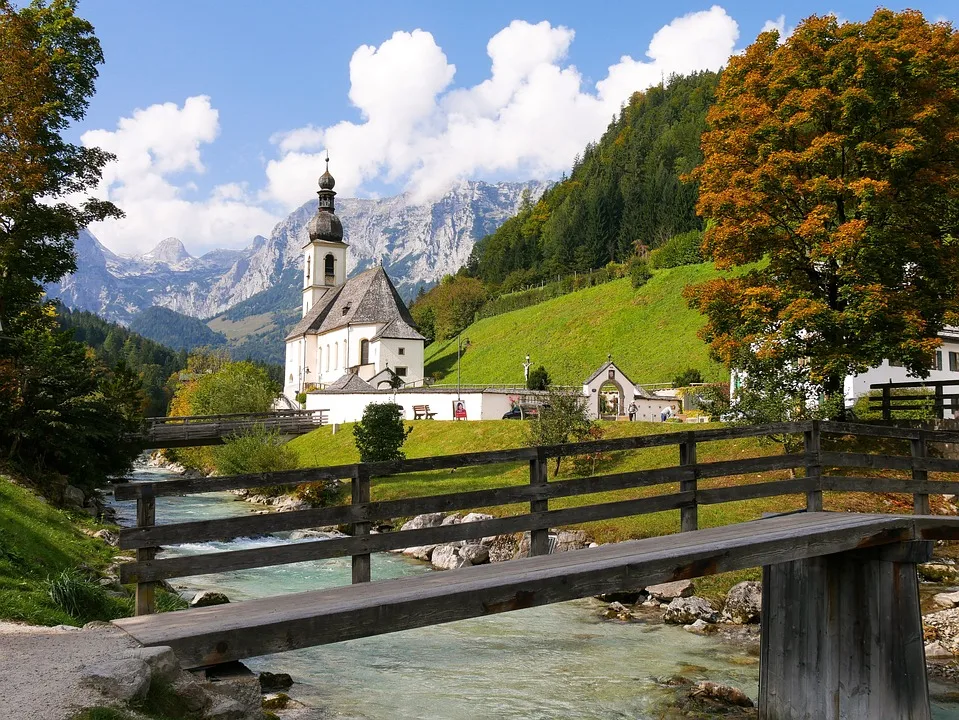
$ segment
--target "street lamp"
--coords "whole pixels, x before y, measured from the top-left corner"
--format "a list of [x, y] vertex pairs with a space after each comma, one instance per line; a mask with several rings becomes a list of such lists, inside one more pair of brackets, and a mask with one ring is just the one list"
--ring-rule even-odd
[[460, 339], [461, 333], [457, 337], [457, 399], [460, 400], [461, 384], [460, 361], [461, 355], [464, 349], [470, 346], [470, 342], [469, 338], [464, 338]]

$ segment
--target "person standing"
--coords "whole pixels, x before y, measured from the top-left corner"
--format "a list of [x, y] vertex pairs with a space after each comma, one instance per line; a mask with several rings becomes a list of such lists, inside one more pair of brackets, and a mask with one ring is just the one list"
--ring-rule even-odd
[[631, 402], [628, 408], [628, 418], [630, 422], [633, 422], [635, 419], [637, 411], [637, 407], [635, 402]]

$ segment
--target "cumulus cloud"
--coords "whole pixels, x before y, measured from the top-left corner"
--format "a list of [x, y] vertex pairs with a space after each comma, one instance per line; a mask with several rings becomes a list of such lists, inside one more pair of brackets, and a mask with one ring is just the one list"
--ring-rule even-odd
[[587, 142], [595, 140], [633, 92], [646, 89], [672, 74], [720, 68], [734, 51], [739, 35], [738, 25], [722, 7], [716, 6], [679, 17], [653, 34], [643, 59], [625, 55], [591, 88], [576, 67], [565, 60], [575, 31], [543, 21], [535, 24], [517, 20], [491, 38], [486, 48], [490, 61], [490, 77], [473, 87], [448, 89], [456, 71], [428, 32], [396, 33], [377, 48], [365, 45], [356, 51], [350, 65], [351, 99], [361, 112], [362, 122], [342, 122], [326, 128], [311, 126], [295, 129], [274, 138], [278, 156], [268, 163], [265, 196], [290, 208], [304, 200], [304, 183], [313, 182], [326, 148], [336, 157], [337, 184], [347, 195], [362, 189], [364, 183], [374, 179], [399, 182], [421, 199], [442, 193], [456, 180], [483, 175], [552, 177], [567, 169]]
[[91, 130], [81, 136], [82, 144], [100, 147], [116, 155], [116, 160], [106, 166], [96, 196], [114, 201], [126, 214], [126, 218], [94, 224], [91, 229], [114, 251], [129, 254], [147, 252], [162, 238], [175, 236], [184, 240], [192, 252], [197, 253], [217, 247], [235, 247], [245, 245], [255, 233], [266, 231], [278, 218], [251, 197], [244, 183], [229, 183], [215, 187], [205, 199], [190, 199], [197, 186], [189, 176], [203, 174], [206, 170], [201, 157], [201, 146], [214, 142], [219, 133], [219, 117], [208, 96], [197, 96], [186, 99], [182, 106], [171, 103], [156, 104], [120, 119], [115, 130]]
[[[478, 84], [458, 88], [454, 82], [456, 69], [428, 31], [396, 32], [378, 46], [364, 45], [355, 50], [350, 63], [350, 100], [361, 118], [325, 126], [308, 125], [273, 134], [273, 154], [265, 165], [262, 186], [252, 190], [244, 183], [223, 184], [201, 199], [191, 199], [189, 176], [205, 172], [200, 150], [218, 137], [219, 115], [207, 96], [188, 98], [181, 107], [171, 103], [152, 106], [120, 120], [116, 129], [86, 132], [82, 141], [113, 151], [119, 158], [107, 168], [100, 194], [116, 201], [127, 213], [127, 218], [95, 228], [117, 250], [146, 249], [159, 238], [177, 234], [191, 249], [239, 245], [256, 232], [264, 233], [280, 215], [310, 199], [328, 149], [340, 195], [371, 194], [370, 187], [409, 190], [420, 200], [440, 195], [458, 180], [480, 177], [504, 179], [555, 178], [569, 167], [588, 142], [596, 140], [630, 96], [676, 73], [719, 69], [735, 51], [740, 34], [737, 22], [720, 6], [680, 16], [653, 34], [642, 56], [625, 55], [592, 85], [567, 58], [576, 33], [568, 27], [514, 20], [488, 41], [489, 75]], [[784, 17], [766, 23], [786, 34]]]

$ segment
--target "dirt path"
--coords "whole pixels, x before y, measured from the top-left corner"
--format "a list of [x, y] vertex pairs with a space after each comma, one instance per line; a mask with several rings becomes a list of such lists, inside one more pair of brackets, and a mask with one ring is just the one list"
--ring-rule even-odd
[[0, 622], [0, 717], [4, 720], [67, 720], [83, 708], [105, 704], [102, 697], [92, 690], [80, 687], [81, 668], [115, 656], [127, 649], [137, 647], [137, 643], [122, 631], [104, 624], [86, 629], [59, 629]]

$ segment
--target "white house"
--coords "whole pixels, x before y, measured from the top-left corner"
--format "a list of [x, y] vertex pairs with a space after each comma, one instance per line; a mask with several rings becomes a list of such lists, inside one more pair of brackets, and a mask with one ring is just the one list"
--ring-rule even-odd
[[611, 410], [610, 414], [617, 416], [626, 415], [630, 403], [636, 405], [636, 420], [657, 422], [683, 411], [680, 399], [652, 395], [643, 388], [634, 383], [610, 359], [596, 371], [583, 383], [583, 393], [586, 397], [589, 415], [595, 419], [600, 417], [601, 397], [606, 399], [606, 405]]
[[382, 267], [378, 266], [347, 279], [346, 272], [348, 246], [343, 241], [343, 227], [334, 211], [335, 181], [329, 172], [328, 167], [319, 180], [319, 200], [317, 213], [307, 226], [309, 239], [304, 248], [304, 270], [302, 296], [302, 318], [286, 337], [286, 359], [284, 377], [284, 395], [292, 400], [298, 393], [323, 388], [348, 375], [355, 375], [365, 381], [375, 380], [377, 384], [395, 374], [405, 385], [421, 385], [423, 378], [425, 338], [418, 332], [406, 306]]

